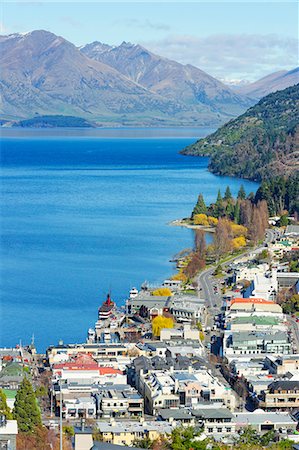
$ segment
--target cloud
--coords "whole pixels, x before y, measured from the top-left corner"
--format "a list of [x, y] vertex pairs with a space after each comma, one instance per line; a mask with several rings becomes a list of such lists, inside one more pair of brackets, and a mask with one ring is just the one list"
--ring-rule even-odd
[[118, 25], [124, 25], [128, 28], [149, 29], [156, 31], [170, 31], [171, 27], [165, 23], [153, 22], [148, 19], [142, 20], [130, 18], [128, 19], [124, 19], [120, 21], [115, 21], [114, 23]]
[[83, 24], [73, 19], [72, 17], [68, 16], [64, 16], [60, 18], [61, 21], [70, 25], [75, 28], [80, 28], [84, 25]]
[[298, 63], [298, 40], [294, 38], [283, 37], [275, 34], [264, 35], [254, 34], [244, 34], [238, 35], [220, 34], [218, 35], [212, 35], [202, 38], [190, 35], [170, 35], [164, 39], [141, 43], [147, 48], [156, 53], [185, 64], [192, 64], [211, 74], [218, 78], [231, 78], [255, 80], [271, 72], [282, 69], [295, 67]]

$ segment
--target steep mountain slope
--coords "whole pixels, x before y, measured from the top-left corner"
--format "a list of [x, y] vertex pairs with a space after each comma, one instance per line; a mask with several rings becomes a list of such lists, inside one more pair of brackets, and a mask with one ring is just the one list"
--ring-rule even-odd
[[235, 91], [241, 94], [246, 95], [253, 98], [259, 99], [267, 95], [272, 92], [285, 89], [299, 83], [299, 67], [289, 71], [281, 71], [270, 74], [255, 82], [242, 86], [235, 87]]
[[200, 111], [204, 107], [208, 106], [216, 113], [232, 116], [244, 111], [245, 108], [254, 103], [251, 100], [235, 92], [225, 85], [203, 71], [191, 65], [184, 65], [174, 61], [156, 55], [139, 45], [123, 42], [120, 46], [105, 48], [105, 44], [95, 42], [81, 48], [81, 52], [92, 58], [102, 62], [116, 69], [131, 80], [164, 97], [185, 103], [191, 109]]
[[23, 35], [17, 34], [0, 37], [1, 68], [0, 79], [2, 98], [0, 107], [3, 118], [10, 116], [20, 118], [32, 117], [35, 113], [42, 114], [65, 114], [101, 120], [124, 120], [127, 115], [161, 117], [168, 117], [182, 110], [181, 106], [152, 92], [133, 82], [111, 67], [98, 61], [92, 60], [83, 54], [72, 44], [64, 39], [46, 31], [35, 31]]
[[299, 83], [297, 85], [269, 95], [260, 100], [258, 104], [251, 108], [247, 112], [236, 119], [229, 122], [220, 128], [216, 132], [188, 147], [181, 152], [184, 154], [198, 156], [202, 155], [211, 156], [209, 167], [212, 172], [223, 175], [229, 175], [259, 180], [279, 175], [290, 175], [299, 171]]

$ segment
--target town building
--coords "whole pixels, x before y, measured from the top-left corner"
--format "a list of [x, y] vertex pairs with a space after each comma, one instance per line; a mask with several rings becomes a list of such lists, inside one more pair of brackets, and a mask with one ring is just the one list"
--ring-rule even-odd
[[0, 416], [0, 447], [1, 449], [12, 450], [16, 450], [16, 439], [18, 432], [17, 420], [7, 420], [4, 416]]
[[280, 380], [272, 382], [264, 393], [260, 403], [260, 407], [268, 411], [289, 411], [294, 410], [299, 408], [299, 381], [292, 380]]
[[143, 421], [139, 422], [133, 421], [123, 421], [123, 422], [111, 420], [110, 422], [100, 421], [102, 422], [97, 422], [97, 427], [103, 441], [104, 442], [119, 445], [131, 446], [136, 440], [148, 439], [152, 441], [157, 439], [162, 436], [171, 433], [174, 427], [170, 424], [166, 422], [150, 421]]

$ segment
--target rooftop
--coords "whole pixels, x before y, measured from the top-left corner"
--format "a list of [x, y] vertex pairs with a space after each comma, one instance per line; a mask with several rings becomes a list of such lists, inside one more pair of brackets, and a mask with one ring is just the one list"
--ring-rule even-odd
[[236, 303], [244, 303], [261, 304], [274, 304], [274, 302], [270, 300], [266, 300], [262, 298], [257, 298], [253, 297], [255, 298], [235, 298], [231, 301], [231, 305], [235, 304]]
[[273, 326], [279, 324], [279, 322], [277, 318], [269, 316], [239, 316], [241, 317], [237, 317], [233, 318], [232, 323], [237, 324], [244, 324], [265, 325]]

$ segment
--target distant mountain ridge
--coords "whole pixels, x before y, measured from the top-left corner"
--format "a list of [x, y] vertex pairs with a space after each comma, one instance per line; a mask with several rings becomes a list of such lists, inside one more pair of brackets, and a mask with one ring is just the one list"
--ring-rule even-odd
[[78, 117], [99, 125], [179, 126], [218, 126], [243, 112], [257, 101], [246, 94], [240, 93], [192, 65], [184, 65], [156, 55], [139, 45], [124, 42], [119, 46], [111, 46], [97, 41], [78, 48], [62, 37], [44, 30], [36, 30], [29, 33], [0, 36], [0, 86], [2, 94], [0, 104], [0, 119], [7, 122], [33, 118], [42, 115], [49, 115]]
[[209, 168], [213, 173], [259, 180], [270, 178], [274, 176], [290, 176], [299, 172], [299, 84], [282, 91], [278, 91], [267, 96], [260, 100], [258, 104], [236, 119], [232, 120], [220, 128], [214, 133], [189, 146], [181, 152], [186, 155], [201, 156], [210, 156]]
[[231, 116], [238, 114], [238, 112], [252, 104], [252, 100], [240, 95], [218, 80], [209, 75], [203, 71], [191, 65], [184, 65], [172, 60], [156, 55], [140, 45], [127, 42], [123, 42], [120, 46], [104, 48], [99, 42], [95, 42], [80, 49], [83, 53], [91, 58], [106, 64], [114, 68], [131, 80], [137, 83], [147, 89], [166, 98], [187, 104], [191, 110], [194, 108], [202, 108], [207, 105], [212, 111]]
[[269, 93], [281, 90], [299, 83], [299, 67], [298, 67], [289, 71], [280, 71], [270, 74], [255, 82], [241, 86], [236, 86], [235, 89], [236, 92], [246, 95], [250, 97], [259, 99], [269, 94]]

